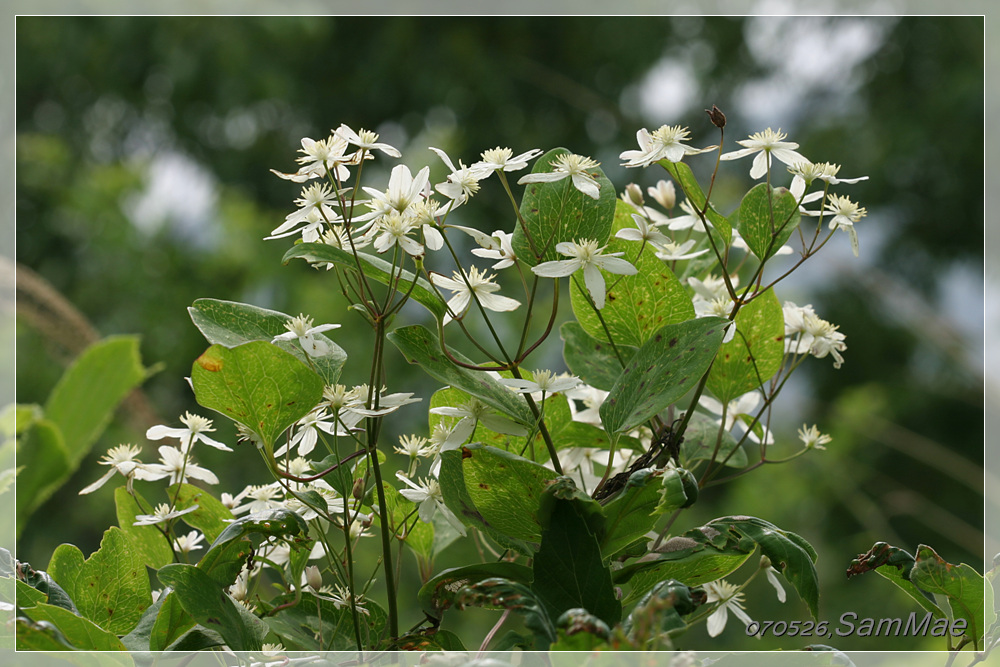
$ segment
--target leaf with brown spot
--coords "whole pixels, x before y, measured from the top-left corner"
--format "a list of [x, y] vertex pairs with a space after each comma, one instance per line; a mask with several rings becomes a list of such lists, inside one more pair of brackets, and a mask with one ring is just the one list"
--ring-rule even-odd
[[[644, 422], [684, 396], [700, 379], [709, 368], [721, 344], [725, 320], [717, 317], [705, 317], [663, 327], [652, 339], [640, 348], [610, 392], [609, 397], [601, 407], [600, 414], [606, 430], [613, 434], [625, 433]], [[666, 342], [672, 340], [677, 341], [683, 350], [679, 352]]]
[[[695, 316], [694, 309], [690, 296], [666, 263], [655, 257], [655, 249], [647, 244], [639, 256], [641, 244], [612, 236], [604, 253], [624, 252], [623, 258], [633, 264], [639, 270], [636, 275], [624, 276], [602, 272], [607, 286], [606, 304], [600, 313], [616, 344], [639, 347], [652, 338], [662, 325], [689, 320]], [[608, 342], [604, 327], [578, 286], [583, 281], [579, 278], [571, 282], [571, 303], [576, 319], [589, 335], [602, 342]], [[616, 208], [612, 234], [622, 229], [636, 227], [631, 215], [636, 209], [619, 200]]]

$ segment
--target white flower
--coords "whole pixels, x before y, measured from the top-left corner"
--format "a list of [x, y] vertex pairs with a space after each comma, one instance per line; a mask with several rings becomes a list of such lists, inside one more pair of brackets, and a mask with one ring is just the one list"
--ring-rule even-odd
[[313, 319], [303, 314], [301, 314], [284, 323], [289, 332], [275, 336], [271, 342], [298, 340], [303, 350], [310, 356], [322, 356], [329, 353], [332, 349], [331, 344], [323, 338], [317, 338], [316, 334], [339, 328], [340, 324], [325, 324], [314, 327], [312, 325]]
[[[724, 430], [731, 431], [737, 422], [742, 428], [746, 428], [746, 422], [753, 423], [756, 419], [754, 413], [761, 400], [761, 394], [756, 389], [730, 401], [727, 405]], [[720, 416], [718, 422], [722, 423], [721, 416], [723, 411], [721, 402], [711, 397], [703, 395], [699, 400], [699, 405], [714, 414]], [[773, 436], [768, 430], [765, 434], [765, 442], [770, 445], [773, 441]], [[751, 431], [747, 437], [754, 442], [760, 443], [760, 439]]]
[[625, 228], [618, 230], [614, 237], [628, 240], [646, 242], [658, 245], [672, 245], [672, 240], [664, 235], [659, 230], [655, 225], [650, 225], [646, 218], [638, 214], [632, 214], [632, 218], [636, 225], [636, 228]]
[[127, 484], [130, 488], [133, 478], [146, 479], [156, 479], [156, 476], [148, 477], [146, 471], [146, 465], [134, 458], [142, 451], [139, 446], [128, 444], [122, 444], [108, 450], [98, 464], [112, 466], [110, 470], [95, 482], [80, 490], [78, 495], [86, 495], [100, 488], [117, 473], [121, 473], [127, 480]]
[[826, 214], [834, 215], [829, 222], [829, 229], [840, 229], [846, 231], [850, 236], [852, 251], [856, 258], [859, 254], [858, 238], [854, 224], [867, 214], [866, 209], [851, 201], [849, 197], [830, 194], [823, 210], [807, 212], [812, 216], [818, 216]]
[[580, 384], [580, 379], [571, 375], [558, 375], [547, 370], [536, 370], [533, 374], [534, 380], [515, 378], [502, 378], [498, 381], [520, 393], [530, 393], [541, 392], [550, 394], [569, 390]]
[[[794, 192], [799, 191], [798, 198], [804, 190], [816, 180], [821, 180], [833, 185], [843, 183], [852, 184], [869, 179], [866, 176], [848, 179], [835, 177], [842, 166], [828, 162], [822, 163], [812, 163], [808, 161], [802, 161], [788, 167], [788, 171], [794, 175], [793, 184], [789, 189]], [[797, 180], [802, 183], [796, 185]]]
[[444, 317], [444, 324], [448, 324], [453, 318], [460, 318], [469, 307], [474, 296], [485, 309], [497, 312], [506, 312], [516, 310], [520, 305], [519, 301], [493, 293], [500, 290], [500, 286], [491, 280], [496, 276], [480, 272], [474, 265], [463, 275], [457, 272], [453, 272], [453, 278], [449, 278], [437, 273], [432, 273], [430, 277], [432, 284], [450, 291], [455, 295], [447, 302], [448, 310]]
[[584, 270], [585, 284], [599, 310], [604, 306], [606, 289], [605, 282], [600, 270], [622, 275], [634, 275], [639, 272], [633, 265], [619, 257], [622, 252], [603, 255], [604, 246], [599, 248], [596, 240], [582, 239], [572, 242], [562, 242], [556, 245], [555, 251], [571, 259], [545, 262], [532, 268], [532, 272], [543, 277], [562, 277], [571, 275], [580, 269]]
[[[595, 471], [595, 464], [606, 468], [611, 460], [611, 469], [609, 476], [623, 472], [628, 461], [629, 455], [617, 449], [612, 459], [609, 450], [601, 448], [569, 447], [560, 449], [557, 453], [562, 470], [584, 489], [594, 489], [600, 482], [603, 476], [603, 470], [599, 472]], [[550, 469], [554, 469], [552, 462], [548, 461], [544, 465]]]
[[[335, 609], [351, 608], [352, 604], [352, 597], [348, 589], [336, 583], [336, 593], [332, 594], [329, 600], [333, 602]], [[353, 607], [358, 612], [367, 616], [371, 613], [362, 606], [365, 602], [364, 595], [358, 594], [354, 599], [354, 603]]]
[[261, 512], [266, 510], [284, 508], [284, 502], [280, 500], [281, 492], [280, 486], [276, 483], [265, 485], [250, 485], [240, 495], [248, 499], [246, 503], [231, 509], [234, 516], [246, 513], [251, 513]]
[[470, 435], [476, 423], [480, 422], [492, 431], [508, 435], [521, 436], [527, 435], [527, 429], [507, 418], [496, 414], [488, 405], [473, 397], [467, 402], [457, 407], [444, 407], [432, 408], [429, 412], [437, 415], [460, 418], [455, 430], [469, 428]]
[[219, 480], [213, 472], [195, 464], [188, 454], [174, 447], [164, 445], [158, 448], [161, 464], [151, 464], [147, 466], [148, 473], [158, 475], [152, 478], [158, 479], [169, 476], [170, 485], [180, 482], [187, 482], [188, 477], [201, 480], [209, 484], [218, 484]]
[[792, 302], [784, 302], [783, 307], [783, 316], [785, 327], [785, 353], [800, 354], [808, 352], [811, 346], [811, 338], [798, 335], [805, 332], [805, 315], [816, 317], [815, 311], [811, 305], [799, 307]]
[[806, 314], [804, 318], [804, 333], [803, 340], [810, 336], [810, 353], [817, 358], [823, 358], [829, 354], [835, 358], [834, 368], [839, 369], [844, 360], [840, 352], [846, 350], [845, 335], [837, 331], [838, 327], [829, 322], [818, 317]]
[[404, 165], [397, 165], [391, 171], [387, 190], [383, 192], [367, 186], [362, 189], [372, 197], [366, 204], [375, 214], [367, 217], [376, 217], [387, 214], [391, 211], [402, 213], [412, 205], [420, 201], [421, 193], [427, 185], [429, 174], [429, 167], [422, 168], [414, 178], [408, 167]]
[[314, 565], [311, 565], [306, 567], [303, 573], [305, 579], [308, 584], [314, 591], [318, 592], [323, 587], [322, 576], [318, 567]]
[[502, 269], [513, 265], [517, 260], [515, 253], [512, 247], [512, 233], [506, 233], [502, 231], [495, 231], [491, 238], [495, 239], [494, 246], [489, 248], [483, 247], [471, 249], [472, 254], [488, 259], [499, 260], [490, 267], [496, 269]]
[[803, 443], [806, 449], [811, 449], [826, 450], [825, 445], [832, 441], [832, 436], [821, 433], [816, 425], [808, 427], [804, 423], [802, 428], [798, 429], [798, 437]]
[[767, 580], [776, 590], [777, 599], [782, 603], [786, 602], [787, 597], [786, 592], [779, 579], [778, 578], [778, 571], [773, 567], [767, 567], [765, 571]]
[[710, 636], [715, 637], [721, 634], [724, 629], [728, 619], [729, 610], [747, 626], [753, 621], [745, 611], [742, 604], [744, 595], [736, 586], [721, 579], [714, 582], [706, 583], [703, 587], [707, 595], [706, 604], [718, 603], [718, 606], [707, 619], [707, 628]]
[[377, 219], [372, 231], [376, 235], [373, 244], [378, 253], [383, 253], [397, 245], [408, 254], [414, 257], [418, 257], [424, 254], [424, 247], [417, 241], [408, 235], [418, 229], [420, 225], [416, 219], [393, 210], [386, 215]]
[[315, 447], [320, 431], [333, 435], [338, 434], [337, 423], [329, 421], [333, 418], [323, 409], [312, 411], [295, 423], [295, 433], [289, 441], [273, 452], [275, 457], [282, 456], [285, 452], [297, 447], [299, 456], [303, 457], [309, 454]]
[[286, 650], [281, 643], [262, 643], [260, 652], [265, 657], [274, 657]]
[[664, 243], [657, 244], [658, 250], [655, 254], [660, 259], [664, 261], [677, 261], [690, 259], [708, 253], [709, 249], [706, 248], [702, 250], [693, 252], [689, 252], [696, 242], [696, 239], [690, 239], [682, 244], [677, 244], [669, 240]]
[[402, 393], [384, 394], [385, 387], [379, 392], [377, 408], [366, 408], [369, 389], [367, 384], [353, 388], [352, 393], [356, 398], [344, 407], [345, 410], [364, 417], [375, 417], [384, 416], [393, 412], [405, 405], [420, 402], [421, 398], [413, 398], [413, 393]]
[[153, 426], [147, 430], [146, 437], [151, 440], [158, 440], [165, 437], [178, 438], [181, 442], [181, 449], [187, 453], [197, 441], [224, 451], [234, 451], [227, 446], [205, 435], [206, 433], [215, 431], [212, 425], [212, 420], [187, 412], [179, 418], [188, 428], [171, 428], [164, 425]]
[[656, 214], [654, 217], [658, 225], [666, 224], [671, 231], [678, 231], [686, 229], [692, 229], [699, 232], [705, 233], [707, 220], [703, 220], [695, 210], [690, 201], [685, 199], [679, 206], [684, 213], [683, 215], [677, 215], [673, 217], [666, 217], [655, 211], [650, 211]]
[[669, 210], [673, 208], [676, 202], [676, 192], [675, 187], [672, 181], [667, 181], [662, 179], [657, 182], [656, 186], [648, 187], [647, 191], [654, 199], [658, 203], [665, 209]]
[[301, 165], [298, 171], [293, 174], [282, 173], [272, 169], [271, 172], [284, 179], [300, 183], [315, 178], [325, 178], [327, 169], [342, 181], [350, 177], [350, 171], [343, 165], [354, 163], [354, 157], [344, 155], [349, 143], [342, 137], [333, 133], [328, 139], [316, 141], [307, 137], [301, 140], [302, 147], [299, 152], [304, 153], [303, 157], [297, 158], [297, 162]]
[[136, 515], [136, 520], [132, 525], [139, 526], [154, 525], [165, 522], [197, 510], [199, 506], [195, 504], [185, 509], [181, 510], [171, 511], [170, 505], [161, 502], [154, 510], [152, 514], [146, 515]]
[[467, 421], [463, 419], [451, 427], [442, 421], [435, 425], [431, 432], [428, 448], [434, 455], [430, 469], [430, 475], [437, 476], [441, 465], [441, 456], [443, 452], [455, 450], [467, 442], [475, 427], [475, 422], [471, 420]]
[[552, 161], [553, 171], [528, 174], [518, 180], [518, 184], [557, 182], [569, 176], [575, 188], [586, 195], [598, 200], [600, 185], [594, 176], [586, 170], [598, 168], [601, 164], [590, 158], [574, 154], [565, 153], [560, 155]]
[[433, 448], [427, 446], [428, 439], [422, 436], [410, 435], [403, 435], [399, 437], [400, 446], [394, 447], [394, 451], [407, 456], [412, 459], [426, 457], [433, 454]]
[[418, 517], [425, 523], [431, 522], [436, 511], [440, 511], [449, 523], [463, 536], [467, 534], [464, 526], [445, 504], [439, 482], [432, 478], [422, 480], [420, 484], [415, 483], [404, 476], [401, 472], [397, 472], [396, 477], [410, 488], [406, 489], [400, 489], [399, 493], [412, 502], [418, 505]]
[[398, 158], [401, 156], [400, 152], [395, 148], [387, 144], [378, 142], [379, 134], [362, 128], [357, 134], [349, 127], [345, 124], [342, 124], [334, 133], [342, 137], [350, 144], [357, 146], [363, 151], [380, 150], [386, 154]]
[[686, 156], [698, 154], [714, 150], [718, 146], [713, 146], [698, 150], [683, 143], [688, 141], [690, 134], [689, 130], [678, 125], [674, 126], [664, 125], [651, 133], [645, 128], [639, 130], [636, 135], [640, 150], [626, 151], [620, 154], [620, 158], [625, 161], [621, 166], [630, 167], [645, 167], [664, 159], [677, 163]]
[[267, 239], [281, 238], [296, 233], [300, 224], [305, 223], [310, 238], [319, 238], [320, 221], [338, 222], [342, 219], [330, 205], [337, 203], [337, 195], [327, 183], [315, 183], [302, 189], [300, 198], [294, 201], [300, 208], [286, 217], [285, 222], [273, 230]]
[[797, 143], [783, 141], [787, 135], [779, 130], [776, 132], [769, 127], [765, 131], [752, 134], [749, 139], [736, 142], [746, 148], [723, 154], [720, 160], [734, 160], [756, 153], [750, 172], [751, 178], [758, 179], [765, 175], [770, 167], [772, 156], [787, 165], [793, 165], [800, 162], [809, 162], [806, 158], [794, 150], [799, 147]]
[[[695, 293], [694, 299], [710, 300], [729, 296], [729, 294], [724, 277], [710, 274], [703, 281], [693, 277], [687, 279], [688, 285], [692, 288]], [[739, 285], [739, 276], [735, 274], [729, 277], [734, 288]]]
[[185, 535], [180, 535], [174, 538], [174, 550], [183, 554], [187, 554], [195, 550], [199, 550], [202, 548], [201, 543], [204, 539], [204, 535], [197, 530], [193, 530]]
[[[746, 252], [751, 252], [749, 247], [745, 240], [738, 232], [734, 230], [731, 243], [731, 247], [734, 249], [742, 250]], [[794, 253], [794, 249], [788, 245], [782, 245], [771, 255], [774, 256], [789, 255]]]
[[471, 169], [477, 172], [482, 172], [484, 178], [496, 171], [513, 171], [526, 168], [529, 161], [541, 155], [542, 151], [538, 149], [533, 149], [512, 158], [512, 149], [496, 147], [482, 152], [481, 156], [482, 160], [472, 165]]
[[[565, 392], [566, 397], [570, 399], [569, 405], [573, 421], [592, 424], [596, 426], [602, 426], [599, 409], [610, 392], [597, 389], [585, 384], [580, 384], [572, 389]], [[584, 410], [579, 410], [576, 405], [576, 401], [584, 402]]]
[[431, 151], [435, 152], [445, 163], [451, 172], [447, 177], [446, 181], [435, 186], [436, 190], [453, 201], [452, 208], [465, 202], [470, 198], [480, 189], [479, 181], [491, 173], [467, 167], [459, 160], [459, 168], [455, 167], [446, 153], [438, 148], [430, 147]]

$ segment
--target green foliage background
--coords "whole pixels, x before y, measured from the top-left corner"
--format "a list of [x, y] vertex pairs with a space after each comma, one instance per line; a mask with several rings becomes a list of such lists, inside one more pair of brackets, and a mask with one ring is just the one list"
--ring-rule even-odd
[[[617, 154], [634, 146], [636, 129], [676, 123], [692, 127], [695, 146], [716, 141], [702, 108], [716, 104], [728, 114], [727, 142], [778, 123], [811, 159], [843, 163], [845, 176], [869, 175], [849, 193], [870, 210], [859, 225], [863, 263], [853, 263], [845, 244], [805, 268], [807, 283], [782, 285], [779, 298], [811, 303], [847, 335], [846, 364], [837, 372], [824, 361], [807, 364], [807, 380], [794, 387], [793, 422], [777, 425], [779, 442], [794, 452], [794, 429], [807, 420], [835, 436], [827, 451], [755, 473], [734, 484], [705, 490], [682, 531], [726, 513], [753, 514], [803, 535], [817, 547], [822, 581], [821, 618], [833, 621], [846, 610], [877, 617], [906, 615], [912, 606], [884, 580], [843, 579], [849, 560], [881, 539], [911, 550], [927, 542], [947, 561], [983, 566], [982, 351], [976, 323], [981, 327], [983, 108], [983, 22], [981, 18], [264, 18], [19, 17], [17, 21], [17, 261], [44, 276], [103, 335], [140, 333], [144, 364], [164, 366], [143, 388], [153, 413], [126, 408], [70, 482], [37, 513], [18, 544], [18, 557], [43, 568], [59, 542], [73, 542], [88, 556], [116, 517], [110, 486], [86, 498], [76, 492], [101, 475], [96, 457], [118, 442], [144, 442], [144, 428], [197, 408], [183, 378], [206, 345], [184, 310], [198, 297], [229, 299], [345, 325], [331, 337], [350, 354], [344, 380], [362, 382], [367, 331], [331, 286], [302, 262], [279, 265], [288, 243], [261, 241], [290, 209], [298, 188], [269, 174], [268, 167], [290, 172], [300, 137], [321, 138], [340, 123], [379, 130], [412, 165], [432, 164], [432, 179], [443, 179], [443, 165], [425, 147], [435, 146], [468, 163], [496, 144], [520, 150], [565, 146], [601, 161], [612, 182], [651, 185], [662, 174], [621, 170]], [[18, 326], [17, 401], [43, 403], [72, 352], [65, 341], [79, 332], [63, 321], [25, 318]], [[761, 35], [771, 35], [773, 54], [808, 30], [827, 37], [856, 34], [860, 24], [873, 29], [854, 44], [866, 54], [853, 67], [831, 62], [798, 97], [780, 98], [781, 59], [760, 48]], [[267, 480], [257, 454], [240, 448], [234, 456], [207, 450], [200, 461], [223, 477], [220, 492]], [[642, 93], [667, 84], [679, 67], [697, 89], [677, 116], [663, 117], [642, 110]], [[791, 602], [781, 607], [764, 582], [750, 588], [748, 608], [753, 618], [794, 620], [806, 612]], [[716, 187], [717, 202], [731, 202], [750, 185], [743, 162], [730, 164]], [[400, 358], [392, 389], [429, 396], [434, 387]], [[399, 433], [424, 432], [426, 403], [393, 417], [387, 447]], [[837, 644], [844, 649], [941, 648], [929, 641], [850, 639]], [[500, 190], [486, 189], [477, 210], [505, 211]], [[743, 645], [740, 628], [733, 626], [711, 648]], [[466, 217], [463, 222], [491, 231], [509, 221]], [[555, 343], [544, 350], [553, 365], [561, 363]], [[413, 322], [427, 316], [416, 306], [404, 314]], [[232, 430], [220, 424], [221, 439], [233, 444]], [[797, 51], [803, 71], [814, 61]], [[165, 196], [145, 197], [166, 182]], [[205, 208], [184, 206], [205, 196]]]

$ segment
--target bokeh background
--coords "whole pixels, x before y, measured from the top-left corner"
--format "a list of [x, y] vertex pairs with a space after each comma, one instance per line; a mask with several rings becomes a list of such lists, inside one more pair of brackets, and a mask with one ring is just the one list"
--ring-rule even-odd
[[[870, 213], [859, 225], [861, 257], [855, 260], [841, 237], [779, 290], [779, 299], [812, 304], [847, 335], [847, 362], [837, 371], [825, 360], [808, 363], [783, 404], [787, 419], [777, 424], [778, 446], [794, 452], [796, 427], [815, 422], [835, 439], [827, 450], [705, 492], [684, 529], [725, 514], [754, 514], [807, 537], [820, 552], [822, 618], [833, 621], [847, 610], [863, 616], [905, 616], [915, 607], [876, 575], [846, 581], [849, 561], [880, 539], [907, 549], [929, 543], [943, 558], [981, 568], [1000, 548], [983, 537], [984, 487], [983, 457], [983, 18], [879, 17], [396, 18], [20, 17], [16, 21], [17, 223], [18, 298], [17, 401], [42, 403], [61, 373], [91, 336], [140, 333], [145, 364], [161, 367], [119, 417], [72, 480], [38, 512], [18, 541], [18, 557], [42, 569], [59, 542], [74, 542], [88, 555], [115, 519], [110, 486], [86, 498], [76, 492], [101, 475], [98, 454], [121, 441], [144, 442], [144, 428], [197, 408], [183, 378], [206, 345], [184, 311], [199, 296], [236, 300], [345, 325], [335, 338], [356, 359], [345, 379], [362, 382], [366, 331], [328, 281], [303, 265], [279, 265], [287, 243], [262, 240], [289, 212], [298, 188], [269, 174], [269, 167], [290, 172], [301, 136], [321, 137], [341, 123], [378, 130], [412, 167], [430, 163], [440, 181], [445, 169], [426, 147], [433, 145], [470, 164], [486, 148], [507, 144], [516, 151], [563, 146], [600, 160], [614, 183], [651, 185], [661, 174], [621, 170], [617, 153], [634, 147], [636, 129], [670, 123], [691, 126], [697, 146], [717, 141], [703, 109], [715, 103], [728, 114], [728, 142], [767, 127], [781, 127], [811, 160], [843, 163], [843, 175], [871, 177], [848, 190]], [[230, 492], [267, 480], [258, 457], [208, 452], [200, 457]], [[807, 614], [797, 599], [780, 606], [764, 581], [749, 590], [747, 607], [753, 618], [794, 620]], [[498, 193], [487, 190], [464, 222], [491, 231], [509, 216]], [[838, 649], [940, 649], [934, 639], [839, 640]], [[434, 385], [400, 358], [393, 389], [429, 395]], [[743, 163], [732, 163], [717, 187], [722, 203], [750, 184]], [[422, 432], [427, 426], [419, 408], [390, 423], [395, 433]], [[710, 647], [748, 648], [737, 623]], [[695, 647], [708, 645], [702, 630], [683, 640]], [[558, 364], [558, 346], [544, 352]]]

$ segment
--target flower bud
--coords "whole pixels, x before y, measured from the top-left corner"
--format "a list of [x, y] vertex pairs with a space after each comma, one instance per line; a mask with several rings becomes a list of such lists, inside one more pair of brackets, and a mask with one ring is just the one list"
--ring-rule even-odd
[[623, 200], [637, 208], [641, 208], [644, 204], [644, 200], [642, 194], [641, 189], [636, 183], [631, 183], [626, 186], [622, 196]]
[[307, 584], [317, 593], [323, 584], [322, 577], [318, 567], [314, 565], [311, 565], [305, 568], [305, 573]]
[[359, 501], [363, 500], [364, 496], [365, 488], [365, 482], [361, 477], [355, 480], [353, 485], [351, 494], [353, 498]]
[[711, 121], [714, 125], [720, 129], [724, 128], [726, 124], [726, 119], [725, 114], [714, 105], [711, 110], [706, 109]]
[[676, 194], [674, 185], [671, 181], [659, 180], [655, 187], [648, 188], [649, 194], [665, 209], [670, 210], [675, 206], [676, 200]]

